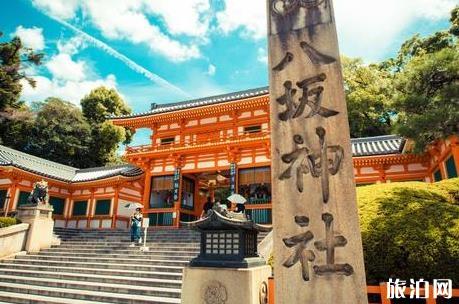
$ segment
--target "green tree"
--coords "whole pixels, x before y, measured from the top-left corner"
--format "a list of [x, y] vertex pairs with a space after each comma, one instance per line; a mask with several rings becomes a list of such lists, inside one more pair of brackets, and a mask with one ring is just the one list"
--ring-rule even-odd
[[391, 109], [391, 102], [394, 92], [392, 75], [387, 71], [381, 70], [375, 65], [366, 65], [359, 59], [343, 57], [342, 61], [345, 91], [346, 96], [349, 120], [351, 137], [360, 137], [384, 135], [390, 133], [393, 113]]
[[428, 144], [440, 139], [444, 139], [459, 132], [459, 51], [457, 46], [450, 48], [446, 48], [434, 53], [427, 53], [413, 58], [397, 76], [396, 85], [398, 92], [395, 102], [395, 107], [399, 112], [395, 128], [396, 132], [400, 135], [414, 140], [415, 144], [415, 152], [423, 152]]
[[29, 138], [29, 143], [25, 150], [29, 153], [60, 163], [80, 168], [86, 168], [87, 164], [86, 160], [89, 154], [89, 148], [91, 141], [90, 125], [85, 119], [80, 109], [75, 105], [57, 98], [51, 97], [40, 103], [34, 105], [37, 110], [36, 119]]
[[0, 144], [5, 145], [12, 148], [20, 150], [24, 150], [28, 144], [30, 133], [30, 131], [33, 127], [35, 120], [34, 114], [27, 105], [23, 104], [15, 108], [9, 107], [0, 112]]
[[82, 112], [91, 126], [91, 139], [89, 163], [93, 166], [102, 166], [111, 163], [116, 163], [120, 161], [117, 152], [120, 143], [128, 144], [131, 140], [133, 135], [132, 131], [123, 127], [113, 125], [107, 118], [113, 114], [114, 116], [130, 114], [131, 110], [119, 95], [116, 90], [100, 87], [93, 90], [81, 100]]
[[[35, 86], [35, 81], [26, 75], [24, 71], [27, 66], [34, 65], [40, 65], [43, 57], [43, 53], [35, 53], [32, 49], [24, 47], [19, 37], [15, 37], [10, 41], [0, 43], [0, 111], [4, 111], [9, 107], [20, 108], [22, 104], [19, 100], [22, 89], [21, 80], [26, 80], [31, 86]], [[0, 38], [3, 34], [0, 31]]]
[[[26, 146], [30, 129], [33, 123], [34, 118], [28, 107], [20, 100], [20, 96], [22, 88], [21, 81], [26, 80], [31, 86], [35, 86], [34, 80], [26, 75], [24, 71], [28, 67], [41, 64], [43, 54], [34, 52], [33, 50], [24, 47], [20, 39], [17, 36], [10, 41], [0, 42], [0, 144], [6, 145], [16, 149], [22, 150]], [[0, 38], [4, 35], [0, 31]]]
[[450, 19], [451, 25], [450, 30], [449, 30], [451, 34], [457, 37], [459, 37], [459, 6], [457, 6], [452, 10]]

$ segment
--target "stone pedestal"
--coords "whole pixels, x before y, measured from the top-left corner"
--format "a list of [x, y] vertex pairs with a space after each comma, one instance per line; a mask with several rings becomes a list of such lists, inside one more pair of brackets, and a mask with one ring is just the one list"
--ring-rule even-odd
[[28, 252], [38, 252], [42, 249], [49, 248], [55, 243], [53, 232], [54, 223], [52, 216], [53, 208], [49, 205], [44, 205], [30, 206], [26, 205], [18, 208], [17, 214], [17, 218], [23, 222], [21, 223], [26, 223], [30, 225], [27, 236], [27, 239], [25, 249]]
[[249, 268], [225, 268], [203, 267], [185, 267], [183, 274], [182, 299], [182, 304], [195, 304], [199, 303], [208, 304], [267, 304], [268, 290], [268, 279], [271, 274], [271, 269], [269, 265]]

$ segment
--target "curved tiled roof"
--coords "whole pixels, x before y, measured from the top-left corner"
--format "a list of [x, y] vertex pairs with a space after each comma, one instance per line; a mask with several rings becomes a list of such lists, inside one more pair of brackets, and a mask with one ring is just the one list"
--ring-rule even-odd
[[[139, 168], [129, 164], [84, 169], [80, 169], [64, 165], [25, 153], [0, 145], [0, 166], [11, 166], [33, 173], [46, 177], [70, 183], [84, 182], [98, 180], [116, 176], [132, 177], [139, 176], [144, 172]], [[351, 139], [353, 157], [372, 156], [395, 154], [401, 153], [405, 143], [404, 139], [395, 135], [387, 135], [383, 136], [369, 137]]]
[[128, 177], [141, 175], [144, 172], [139, 168], [129, 164], [85, 169], [80, 169], [64, 165], [38, 157], [0, 145], [0, 166], [11, 166], [33, 173], [46, 177], [70, 183], [82, 182], [98, 180], [116, 176], [124, 176]]
[[139, 117], [164, 113], [187, 109], [198, 107], [211, 105], [243, 99], [248, 98], [256, 97], [269, 94], [269, 87], [265, 86], [267, 87], [263, 87], [226, 94], [219, 95], [196, 99], [173, 103], [161, 104], [156, 104], [152, 110], [145, 112], [127, 115], [117, 116], [110, 116], [109, 118], [113, 120], [119, 119]]
[[382, 136], [359, 138], [351, 139], [352, 149], [352, 153], [354, 157], [365, 156], [371, 156], [393, 154], [401, 153], [403, 149], [405, 143], [404, 139], [396, 135], [386, 135]]

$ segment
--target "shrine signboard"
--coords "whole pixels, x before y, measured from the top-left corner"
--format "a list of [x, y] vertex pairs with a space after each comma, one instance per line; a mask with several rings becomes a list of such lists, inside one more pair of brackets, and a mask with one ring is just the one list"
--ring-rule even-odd
[[332, 0], [267, 0], [271, 112], [271, 137], [273, 202], [275, 298], [278, 303], [358, 304], [367, 302], [363, 255], [357, 208], [349, 129]]

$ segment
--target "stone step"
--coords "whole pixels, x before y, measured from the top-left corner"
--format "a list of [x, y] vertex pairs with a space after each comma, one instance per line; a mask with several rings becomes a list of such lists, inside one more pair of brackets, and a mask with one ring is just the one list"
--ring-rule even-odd
[[38, 265], [31, 264], [10, 263], [4, 262], [0, 263], [0, 269], [10, 269], [31, 270], [38, 271], [61, 272], [88, 274], [116, 276], [122, 277], [124, 276], [142, 278], [164, 279], [169, 280], [182, 280], [182, 273], [175, 272], [153, 271], [136, 270], [122, 269], [114, 269], [104, 268], [106, 269], [96, 268], [80, 267], [72, 265], [73, 266], [68, 266], [56, 265], [52, 267], [42, 264], [36, 264]]
[[55, 287], [62, 288], [104, 292], [120, 294], [129, 294], [164, 297], [180, 298], [180, 288], [168, 288], [160, 287], [140, 286], [121, 284], [116, 284], [101, 282], [79, 281], [72, 280], [43, 278], [31, 277], [22, 277], [6, 275], [0, 275], [0, 281], [8, 283], [22, 284], [38, 286]]
[[[170, 250], [164, 249], [164, 250], [152, 248], [150, 248], [148, 252], [152, 254], [164, 255], [175, 256], [189, 255], [194, 256], [198, 254], [200, 250], [189, 250], [185, 248], [184, 248], [180, 250]], [[106, 247], [101, 246], [99, 247], [85, 247], [79, 249], [81, 250], [90, 250], [108, 248]], [[125, 247], [121, 248], [117, 247], [112, 247], [114, 248], [109, 247], [108, 249], [112, 249], [113, 251], [120, 250], [128, 250], [131, 248], [129, 247]], [[59, 249], [69, 250], [74, 248], [71, 247], [59, 247]], [[132, 249], [137, 249], [138, 252], [140, 250], [140, 246], [135, 246], [137, 247], [132, 247]], [[148, 244], [147, 247], [149, 247]]]
[[157, 260], [149, 259], [143, 259], [135, 258], [131, 259], [119, 258], [113, 258], [102, 256], [89, 257], [75, 256], [44, 255], [42, 254], [34, 254], [32, 255], [24, 255], [15, 257], [18, 260], [43, 260], [47, 261], [51, 260], [55, 261], [87, 263], [99, 263], [120, 264], [118, 263], [127, 264], [133, 264], [155, 266], [161, 265], [176, 266], [184, 266], [189, 263], [186, 261], [181, 261], [173, 259], [161, 259]]
[[0, 304], [6, 303], [9, 304], [14, 303], [23, 304], [21, 303], [27, 304], [32, 303], [55, 304], [59, 303], [62, 304], [106, 304], [102, 302], [89, 301], [83, 300], [69, 299], [52, 297], [29, 294], [19, 293], [0, 291], [0, 300], [9, 301], [7, 302], [0, 302]]
[[6, 268], [4, 269], [0, 268], [0, 275], [12, 275], [24, 277], [35, 277], [57, 279], [81, 281], [98, 282], [117, 284], [122, 284], [140, 286], [162, 287], [175, 288], [181, 288], [182, 281], [178, 280], [147, 278], [125, 276], [107, 275], [101, 275], [90, 273], [76, 273], [60, 271], [61, 272], [54, 271], [32, 270], [24, 269]]
[[[93, 257], [121, 258], [119, 259], [136, 259], [140, 258], [144, 259], [146, 258], [155, 260], [159, 260], [164, 259], [164, 256], [152, 254], [146, 251], [138, 251], [140, 250], [132, 251], [125, 251], [117, 250], [119, 251], [89, 250], [80, 250], [76, 251], [68, 250], [49, 250], [45, 251], [41, 251], [40, 253], [34, 253], [30, 255], [64, 256]], [[197, 256], [195, 255], [184, 255], [182, 256], [174, 256], [173, 259], [179, 261], [188, 261]]]
[[[91, 239], [79, 238], [72, 238], [66, 239], [60, 238], [62, 242], [76, 243], [103, 242], [120, 242], [124, 243], [126, 242], [130, 244], [131, 240], [130, 236], [126, 237], [112, 238], [95, 238]], [[175, 243], [182, 244], [185, 242], [200, 243], [200, 238], [193, 237], [189, 237], [163, 238], [159, 238], [147, 237], [147, 241], [151, 242], [166, 243]]]
[[74, 289], [69, 289], [56, 287], [52, 287], [33, 285], [28, 285], [4, 282], [0, 282], [0, 291], [26, 294], [30, 294], [60, 298], [83, 300], [96, 301], [110, 303], [124, 303], [141, 304], [145, 303], [154, 304], [180, 303], [180, 298], [175, 298], [159, 297], [130, 294], [123, 294], [97, 291]]
[[165, 272], [182, 273], [183, 267], [177, 266], [148, 265], [131, 264], [111, 263], [106, 263], [102, 262], [100, 263], [80, 262], [68, 261], [50, 260], [28, 259], [14, 259], [7, 262], [14, 264], [44, 265], [51, 267], [59, 266], [72, 267], [78, 267], [102, 269], [130, 270], [137, 271], [148, 271]]
[[[151, 246], [149, 247], [166, 248], [170, 248], [174, 250], [182, 248], [185, 249], [199, 249], [199, 242], [188, 242], [183, 244], [183, 246], [179, 243], [175, 243], [169, 242], [171, 243], [161, 242], [163, 243], [156, 242], [152, 242], [147, 240], [146, 244]], [[95, 246], [108, 246], [115, 247], [113, 246], [119, 247], [121, 246], [126, 247], [131, 245], [131, 242], [112, 242], [108, 241], [86, 242], [74, 242], [64, 241], [66, 242], [61, 242], [62, 246], [71, 246], [69, 245], [82, 246], [88, 245]], [[135, 242], [136, 245], [143, 245], [143, 243]]]

